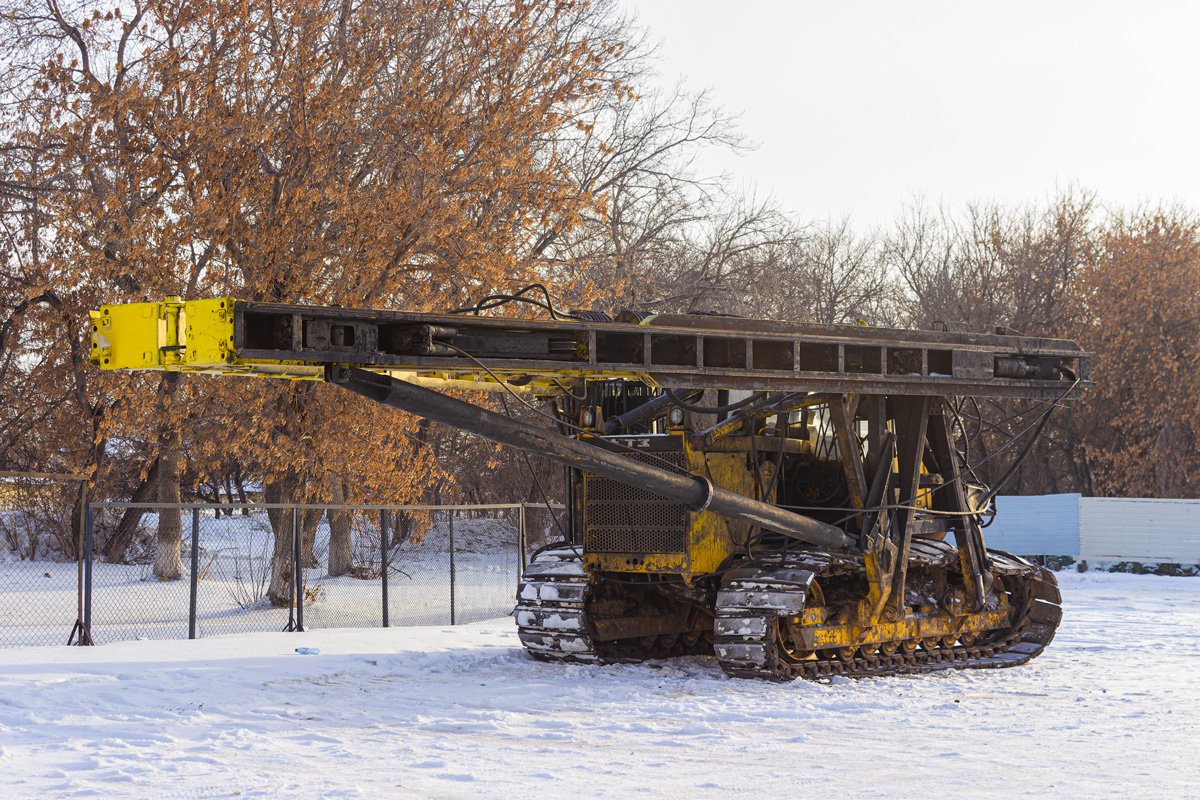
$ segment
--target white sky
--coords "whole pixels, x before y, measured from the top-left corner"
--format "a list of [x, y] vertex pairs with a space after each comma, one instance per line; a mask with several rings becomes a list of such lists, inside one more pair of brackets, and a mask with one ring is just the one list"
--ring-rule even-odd
[[742, 114], [740, 128], [759, 148], [746, 156], [712, 152], [702, 162], [709, 172], [727, 171], [758, 195], [774, 194], [785, 207], [808, 219], [850, 215], [857, 227], [888, 224], [903, 204], [917, 195], [954, 208], [969, 200], [1042, 201], [1073, 182], [1098, 192], [1100, 201], [1114, 205], [1177, 200], [1200, 209], [1200, 3], [1178, 2], [887, 2], [743, 0], [623, 0], [661, 44], [663, 83], [684, 77], [689, 88], [711, 87], [716, 103]]

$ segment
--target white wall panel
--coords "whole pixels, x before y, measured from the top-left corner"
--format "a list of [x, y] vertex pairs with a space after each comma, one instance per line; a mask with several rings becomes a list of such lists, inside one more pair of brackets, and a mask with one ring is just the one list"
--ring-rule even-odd
[[1080, 502], [1080, 556], [1087, 560], [1166, 562], [1188, 564], [1200, 563], [1200, 500], [1137, 499], [1121, 498], [1083, 498]]
[[987, 546], [1020, 555], [1065, 555], [1078, 557], [1080, 553], [1080, 494], [1059, 494], [1036, 496], [1002, 496], [997, 498], [997, 514], [992, 524], [983, 531]]

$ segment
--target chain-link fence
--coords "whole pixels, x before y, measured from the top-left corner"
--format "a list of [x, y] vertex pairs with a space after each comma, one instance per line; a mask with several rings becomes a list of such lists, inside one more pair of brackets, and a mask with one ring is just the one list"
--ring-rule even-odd
[[0, 644], [15, 645], [61, 644], [79, 635], [78, 623], [82, 618], [81, 593], [82, 565], [78, 558], [85, 535], [80, 512], [82, 476], [23, 472], [0, 472]]
[[[0, 621], [0, 646], [64, 643], [77, 618], [95, 643], [144, 638], [193, 638], [237, 632], [294, 630], [304, 628], [457, 624], [504, 616], [512, 610], [519, 575], [530, 551], [560, 536], [562, 508], [516, 504], [468, 506], [356, 506], [255, 504], [237, 505], [129, 503], [90, 503], [84, 516], [84, 540], [77, 563], [11, 559], [0, 565], [0, 593], [5, 609]], [[49, 603], [31, 587], [33, 574], [46, 569], [46, 590], [55, 600]]]

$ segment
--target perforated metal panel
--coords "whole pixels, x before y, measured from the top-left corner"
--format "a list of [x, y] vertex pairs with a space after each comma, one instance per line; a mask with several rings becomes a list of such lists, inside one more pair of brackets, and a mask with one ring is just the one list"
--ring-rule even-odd
[[672, 529], [643, 528], [639, 529], [624, 528], [614, 529], [588, 529], [588, 539], [584, 549], [588, 552], [614, 554], [633, 554], [642, 555], [655, 553], [674, 554], [684, 552], [684, 528]]
[[589, 505], [588, 516], [588, 527], [603, 528], [619, 527], [638, 528], [680, 528], [686, 524], [686, 511], [682, 505], [673, 503], [601, 503]]
[[[686, 530], [688, 515], [684, 506], [647, 491], [597, 476], [584, 474], [584, 510], [585, 548], [586, 552], [623, 554], [682, 553], [686, 546]], [[656, 467], [665, 467], [667, 462], [680, 472], [686, 473], [684, 454], [680, 452], [657, 452], [653, 454], [632, 453], [625, 456]]]

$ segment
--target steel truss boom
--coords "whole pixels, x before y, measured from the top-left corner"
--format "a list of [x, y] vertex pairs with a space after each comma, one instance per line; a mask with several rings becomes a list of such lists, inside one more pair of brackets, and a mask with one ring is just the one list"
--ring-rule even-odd
[[980, 396], [1049, 399], [1059, 396], [1065, 379], [1087, 386], [1087, 354], [1071, 341], [998, 334], [971, 334], [783, 322], [715, 316], [659, 314], [626, 321], [532, 320], [260, 303], [223, 298], [189, 301], [169, 298], [163, 302], [104, 306], [93, 314], [91, 363], [109, 369], [143, 369], [323, 380], [325, 365], [337, 364], [395, 376], [414, 383], [452, 388], [497, 389], [501, 380], [516, 390], [557, 395], [562, 383], [623, 378], [661, 387], [933, 396]]

